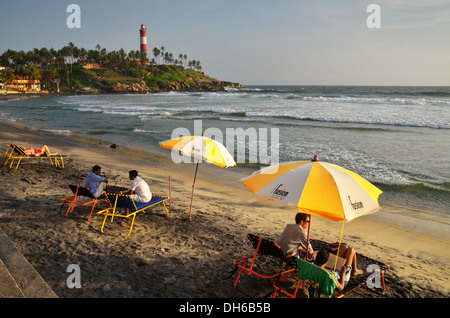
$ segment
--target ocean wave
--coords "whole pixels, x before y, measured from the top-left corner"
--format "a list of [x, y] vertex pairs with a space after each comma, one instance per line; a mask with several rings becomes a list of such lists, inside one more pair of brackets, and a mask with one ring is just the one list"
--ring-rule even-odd
[[387, 184], [379, 183], [380, 186], [391, 189], [392, 190], [396, 190], [404, 192], [414, 192], [422, 194], [430, 194], [437, 195], [450, 201], [450, 188], [447, 182], [435, 184], [420, 182], [412, 182], [409, 184]]
[[332, 103], [341, 103], [364, 104], [370, 104], [393, 105], [402, 105], [441, 106], [450, 106], [450, 100], [434, 99], [428, 99], [420, 98], [422, 99], [400, 98], [387, 98], [372, 97], [368, 98], [364, 97], [352, 97], [348, 96], [332, 97], [328, 97], [320, 96], [316, 97], [308, 96], [298, 96], [297, 98], [303, 101], [313, 102]]
[[[258, 118], [262, 121], [271, 121], [278, 119], [284, 121], [292, 121], [293, 125], [297, 121], [309, 121], [350, 124], [369, 125], [377, 125], [407, 127], [418, 127], [438, 129], [450, 129], [450, 122], [443, 116], [435, 111], [432, 113], [421, 113], [422, 116], [417, 116], [413, 113], [408, 111], [389, 113], [389, 110], [384, 109], [380, 109], [378, 113], [372, 109], [373, 114], [366, 114], [363, 110], [353, 111], [350, 109], [337, 112], [332, 109], [304, 109], [300, 108], [282, 109], [258, 109], [238, 110], [237, 107], [230, 108], [224, 107], [181, 107], [161, 108], [153, 107], [120, 105], [113, 107], [109, 106], [87, 107], [79, 107], [74, 110], [81, 112], [87, 112], [102, 113], [110, 115], [129, 116], [136, 116], [143, 121], [156, 118], [169, 118], [190, 119], [193, 117], [201, 119], [210, 119], [214, 117], [230, 118], [239, 118], [246, 122], [250, 118]], [[418, 114], [421, 110], [413, 110]]]
[[277, 115], [269, 112], [247, 112], [245, 116], [252, 117], [270, 118], [277, 119], [293, 120], [304, 121], [312, 121], [332, 123], [358, 124], [367, 125], [382, 125], [389, 126], [412, 127], [430, 128], [437, 129], [450, 129], [450, 123], [443, 120], [443, 123], [437, 122], [422, 122], [416, 121], [416, 122], [405, 120], [399, 120], [396, 118], [391, 118], [390, 120], [382, 119], [364, 119], [355, 117], [350, 119], [348, 118], [328, 117], [322, 117], [318, 116], [314, 117], [309, 115], [285, 114], [281, 114]]
[[[268, 88], [264, 89], [260, 88], [244, 88], [242, 89], [235, 89], [223, 92], [211, 92], [190, 94], [190, 96], [196, 96], [202, 99], [217, 98], [223, 99], [225, 98], [230, 99], [234, 98], [275, 99], [298, 100], [306, 102], [319, 103], [339, 103], [360, 104], [407, 105], [432, 106], [437, 106], [450, 107], [450, 98], [444, 98], [450, 96], [450, 92], [423, 92], [414, 94], [402, 93], [388, 93], [380, 92], [379, 94], [371, 93], [372, 96], [364, 96], [364, 93], [360, 96], [328, 94], [323, 94], [319, 95], [306, 93], [301, 89], [293, 90]], [[186, 93], [160, 93], [166, 96], [186, 96]]]
[[[443, 98], [404, 98], [400, 96], [384, 98], [381, 93], [374, 97], [333, 96], [332, 94], [322, 94], [318, 96], [305, 96], [299, 93], [303, 89], [297, 88], [264, 88], [234, 89], [223, 92], [206, 92], [196, 93], [174, 92], [151, 94], [151, 99], [146, 96], [122, 96], [118, 98], [106, 97], [78, 96], [58, 98], [58, 101], [73, 110], [81, 112], [93, 112], [121, 116], [137, 116], [142, 120], [161, 118], [190, 119], [215, 119], [251, 121], [256, 118], [260, 121], [268, 121], [272, 123], [277, 120], [284, 124], [294, 124], [298, 122], [312, 121], [330, 123], [408, 127], [418, 127], [438, 129], [450, 129], [450, 123], [448, 119], [450, 100]], [[172, 97], [176, 98], [161, 99], [157, 96]], [[197, 99], [211, 99], [210, 103]], [[240, 98], [253, 99], [243, 102]], [[313, 103], [318, 105], [309, 105]]]
[[72, 133], [72, 131], [65, 129], [45, 129], [47, 130], [43, 130], [54, 134], [61, 135], [71, 135]]
[[134, 131], [132, 132], [137, 133], [142, 133], [146, 134], [163, 133], [167, 131], [159, 130], [149, 130], [136, 128], [132, 130]]
[[375, 183], [373, 184], [379, 188], [384, 192], [381, 196], [381, 200], [399, 202], [403, 201], [405, 205], [418, 207], [427, 211], [436, 211], [448, 216], [450, 212], [448, 209], [448, 203], [450, 200], [450, 190], [443, 187], [419, 182], [407, 185]]

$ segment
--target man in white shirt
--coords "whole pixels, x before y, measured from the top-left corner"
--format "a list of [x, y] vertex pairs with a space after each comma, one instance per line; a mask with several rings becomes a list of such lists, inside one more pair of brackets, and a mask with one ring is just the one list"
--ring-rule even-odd
[[150, 201], [152, 197], [152, 194], [150, 189], [148, 185], [142, 178], [138, 176], [138, 172], [136, 170], [132, 170], [130, 171], [129, 172], [129, 177], [132, 182], [129, 191], [134, 201], [137, 202], [146, 203]]

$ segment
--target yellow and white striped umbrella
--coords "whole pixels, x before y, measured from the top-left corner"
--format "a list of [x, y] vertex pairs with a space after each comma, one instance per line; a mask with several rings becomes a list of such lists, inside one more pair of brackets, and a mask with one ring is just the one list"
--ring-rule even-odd
[[236, 162], [223, 144], [219, 142], [204, 136], [186, 136], [161, 142], [160, 145], [164, 148], [170, 149], [181, 152], [181, 154], [205, 161], [221, 167], [235, 166]]
[[300, 212], [319, 216], [336, 221], [343, 220], [350, 221], [357, 217], [377, 212], [380, 208], [378, 202], [378, 198], [382, 191], [360, 176], [353, 172], [333, 164], [317, 161], [306, 161], [302, 162], [285, 162], [267, 167], [256, 172], [250, 176], [240, 181], [253, 192], [281, 205], [293, 204], [299, 207]]
[[[236, 162], [223, 144], [207, 137], [203, 136], [186, 136], [161, 142], [160, 145], [164, 148], [171, 149], [175, 151], [179, 151], [184, 155], [199, 159], [218, 166], [223, 167], [235, 166]], [[198, 168], [198, 161], [197, 163], [192, 188], [191, 201], [189, 215], [189, 220], [191, 217], [192, 207], [194, 194], [195, 184]]]

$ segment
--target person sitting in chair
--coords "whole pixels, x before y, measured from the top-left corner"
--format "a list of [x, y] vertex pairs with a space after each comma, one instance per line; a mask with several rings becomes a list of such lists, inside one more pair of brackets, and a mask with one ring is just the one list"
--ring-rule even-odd
[[309, 244], [307, 242], [307, 234], [308, 224], [310, 221], [310, 215], [303, 213], [297, 213], [295, 217], [295, 224], [287, 224], [284, 230], [276, 242], [286, 254], [291, 255], [295, 257], [299, 257], [303, 259], [307, 253], [309, 259], [314, 259], [316, 253], [313, 249], [310, 243]]
[[27, 155], [29, 155], [40, 156], [44, 154], [48, 156], [57, 155], [57, 153], [51, 153], [50, 150], [47, 145], [43, 145], [40, 149], [35, 149], [31, 148], [23, 147], [22, 148]]
[[[354, 262], [353, 255], [351, 257], [347, 258], [345, 263], [340, 270], [336, 269], [334, 272], [329, 269], [325, 267], [328, 261], [329, 257], [329, 252], [322, 249], [317, 252], [315, 260], [315, 264], [320, 267], [324, 269], [334, 277], [340, 291], [342, 291], [348, 283], [350, 279], [351, 275], [359, 275], [363, 273], [363, 271], [359, 269], [352, 268], [352, 263]], [[353, 252], [354, 254], [354, 249]]]
[[130, 171], [129, 172], [129, 179], [133, 181], [132, 182], [129, 191], [125, 194], [131, 194], [132, 198], [136, 202], [146, 203], [150, 201], [152, 197], [152, 194], [150, 189], [148, 185], [142, 178], [138, 176], [138, 172], [136, 170], [132, 170]]
[[106, 178], [100, 176], [101, 172], [101, 167], [97, 165], [95, 165], [90, 173], [87, 175], [85, 183], [85, 187], [88, 188], [95, 198], [99, 198], [102, 193], [106, 189], [108, 181]]
[[320, 267], [327, 271], [334, 279], [336, 282], [339, 290], [342, 291], [348, 283], [350, 279], [351, 266], [346, 264], [348, 263], [347, 262], [343, 265], [340, 271], [338, 270], [334, 271], [334, 273], [329, 269], [325, 267], [328, 261], [329, 257], [329, 253], [325, 250], [319, 250], [316, 256], [315, 260], [315, 264]]

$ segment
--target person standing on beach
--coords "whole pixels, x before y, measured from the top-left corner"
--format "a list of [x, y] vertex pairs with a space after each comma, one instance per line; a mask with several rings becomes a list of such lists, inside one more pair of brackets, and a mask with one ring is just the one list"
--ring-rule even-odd
[[293, 256], [303, 258], [308, 252], [308, 259], [315, 258], [315, 253], [310, 243], [309, 243], [307, 252], [306, 248], [308, 242], [307, 241], [307, 232], [308, 224], [310, 220], [310, 215], [303, 213], [297, 213], [295, 217], [295, 224], [289, 224], [287, 225], [277, 241], [274, 243], [278, 244], [285, 253]]
[[101, 172], [101, 167], [97, 165], [96, 165], [92, 168], [92, 172], [91, 172], [87, 175], [85, 183], [85, 187], [88, 188], [95, 198], [99, 198], [102, 193], [106, 189], [108, 181], [106, 178], [100, 176]]
[[150, 188], [146, 182], [140, 177], [139, 178], [138, 173], [136, 170], [132, 170], [130, 171], [129, 172], [129, 179], [132, 180], [132, 181], [128, 194], [131, 194], [132, 198], [136, 202], [146, 203], [150, 201], [152, 197], [152, 194]]

